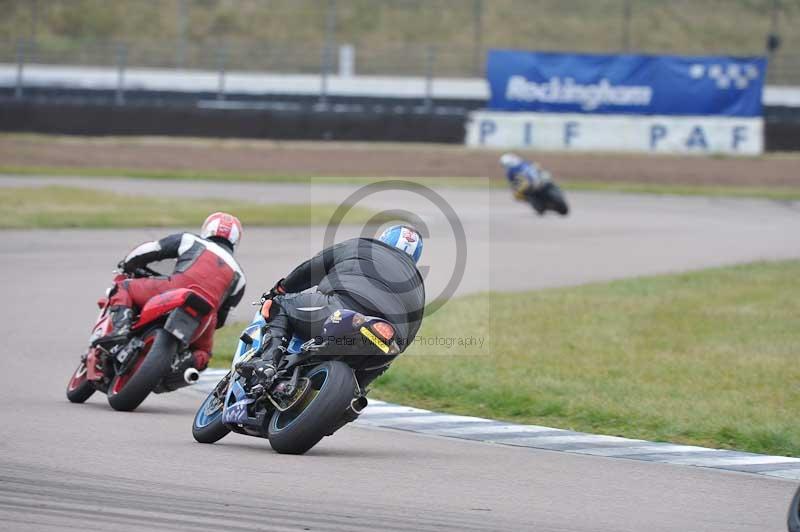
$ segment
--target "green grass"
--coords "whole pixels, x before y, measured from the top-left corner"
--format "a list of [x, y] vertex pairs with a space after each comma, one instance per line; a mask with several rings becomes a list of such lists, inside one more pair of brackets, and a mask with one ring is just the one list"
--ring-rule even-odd
[[[471, 177], [388, 177], [318, 176], [285, 175], [249, 172], [175, 170], [152, 170], [121, 168], [98, 168], [23, 166], [0, 166], [0, 175], [47, 176], [119, 178], [118, 177], [160, 180], [171, 180], [231, 182], [292, 183], [339, 184], [364, 185], [384, 180], [397, 179], [435, 186], [486, 187], [491, 180]], [[505, 184], [498, 179], [495, 184]]]
[[[0, 188], [0, 229], [55, 228], [106, 228], [196, 226], [211, 212], [220, 211], [230, 212], [238, 216], [245, 226], [293, 226], [326, 225], [338, 206], [334, 204], [266, 205], [235, 201], [221, 201], [209, 199], [184, 199], [129, 196], [108, 192], [74, 187], [48, 186], [40, 187]], [[344, 219], [344, 223], [363, 224], [373, 217], [374, 211], [361, 207], [353, 207]], [[374, 222], [381, 223], [390, 220], [379, 217]]]
[[[439, 76], [482, 76], [485, 48], [508, 48], [617, 53], [628, 43], [633, 52], [763, 54], [765, 36], [770, 26], [772, 0], [696, 0], [692, 2], [630, 1], [628, 40], [623, 39], [625, 23], [622, 0], [540, 0], [536, 2], [517, 0], [487, 0], [477, 3], [460, 0], [394, 1], [340, 0], [335, 3], [335, 41], [356, 45], [356, 72], [366, 74], [423, 74], [425, 70], [425, 48], [436, 45], [435, 70]], [[202, 0], [160, 2], [158, 10], [146, 2], [131, 0], [79, 0], [40, 2], [14, 0], [4, 1], [0, 29], [8, 41], [30, 37], [34, 27], [38, 52], [51, 62], [78, 62], [109, 65], [113, 60], [113, 42], [129, 44], [128, 64], [138, 66], [216, 67], [212, 46], [222, 43], [228, 48], [227, 69], [233, 69], [319, 72], [319, 54], [326, 37], [326, 3], [319, 0], [273, 0], [269, 2]], [[796, 22], [800, 9], [797, 0], [780, 1], [780, 32], [783, 43], [776, 59], [797, 50], [800, 35]], [[6, 56], [14, 58], [10, 45]], [[286, 52], [293, 51], [286, 65]]]
[[[800, 456], [800, 426], [797, 422], [800, 400], [800, 261], [765, 263], [519, 294], [476, 295], [451, 301], [443, 310], [426, 319], [419, 338], [450, 337], [486, 338], [485, 347], [443, 349], [418, 343], [412, 346], [374, 386], [373, 397], [435, 410], [629, 437], [744, 450], [761, 453]], [[231, 353], [242, 323], [223, 328], [217, 340], [216, 354]], [[226, 366], [225, 356], [216, 356], [215, 364]], [[489, 301], [490, 312], [477, 311]]]
[[[0, 175], [88, 177], [120, 177], [161, 180], [212, 181], [286, 183], [348, 184], [362, 185], [388, 179], [398, 179], [438, 187], [465, 187], [469, 188], [506, 187], [506, 183], [501, 179], [472, 178], [468, 177], [404, 177], [388, 178], [340, 176], [324, 177], [295, 176], [240, 172], [221, 172], [182, 170], [151, 170], [116, 168], [101, 168], [0, 166]], [[772, 187], [685, 185], [585, 181], [557, 181], [565, 190], [638, 194], [755, 198], [789, 201], [800, 201], [800, 187]]]

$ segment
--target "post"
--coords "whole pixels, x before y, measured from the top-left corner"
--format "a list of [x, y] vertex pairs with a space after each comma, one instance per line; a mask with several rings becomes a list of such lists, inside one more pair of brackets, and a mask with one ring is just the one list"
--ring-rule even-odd
[[473, 58], [474, 72], [476, 76], [482, 76], [483, 60], [482, 56], [483, 46], [483, 37], [482, 33], [483, 29], [482, 24], [483, 0], [474, 0], [473, 3]]
[[329, 49], [327, 44], [323, 45], [320, 72], [320, 87], [319, 104], [322, 108], [327, 106], [329, 66], [328, 68], [329, 60]]
[[780, 8], [780, 0], [772, 0], [771, 10], [770, 31], [773, 35], [778, 33], [778, 23]]
[[24, 39], [19, 39], [17, 46], [17, 66], [15, 92], [15, 99], [20, 100], [24, 97], [24, 69], [26, 45]]
[[769, 80], [774, 83], [778, 81], [778, 76], [776, 76], [775, 62], [777, 52], [781, 45], [781, 38], [779, 32], [778, 24], [780, 12], [780, 0], [772, 0], [771, 4], [770, 23], [770, 28], [766, 44], [768, 59], [768, 70]]
[[621, 45], [623, 51], [629, 51], [631, 47], [630, 29], [632, 16], [632, 5], [631, 0], [623, 0], [623, 6], [622, 35], [621, 33], [622, 41]]
[[188, 11], [187, 0], [178, 0], [177, 32], [178, 36], [176, 50], [176, 67], [181, 68], [185, 67], [186, 53], [186, 38], [188, 23]]
[[226, 69], [227, 55], [225, 46], [221, 43], [220, 44], [217, 51], [218, 79], [217, 100], [221, 101], [225, 99], [225, 95]]
[[339, 46], [338, 63], [338, 75], [341, 77], [352, 77], [355, 73], [355, 47], [351, 44], [344, 44]]
[[117, 64], [117, 84], [115, 96], [115, 101], [116, 105], [125, 105], [124, 87], [126, 63], [127, 59], [127, 49], [124, 43], [119, 43], [117, 46], [116, 60]]
[[336, 0], [328, 0], [327, 5], [325, 31], [325, 39], [322, 52], [321, 65], [320, 95], [318, 104], [322, 107], [327, 107], [328, 87], [328, 77], [332, 69], [332, 58], [334, 45], [336, 25]]
[[32, 49], [35, 50], [36, 48], [38, 28], [39, 11], [38, 0], [32, 0], [31, 5], [31, 37]]
[[425, 107], [429, 113], [433, 107], [433, 82], [434, 70], [436, 53], [436, 49], [432, 44], [426, 48], [426, 63], [425, 96]]

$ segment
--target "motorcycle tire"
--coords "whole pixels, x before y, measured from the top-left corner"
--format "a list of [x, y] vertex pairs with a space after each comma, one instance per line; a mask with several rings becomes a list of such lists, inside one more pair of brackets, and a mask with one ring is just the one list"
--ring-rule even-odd
[[800, 532], [800, 489], [799, 487], [793, 498], [790, 506], [788, 518], [788, 528], [789, 532]]
[[174, 336], [162, 329], [154, 329], [144, 334], [142, 338], [145, 344], [136, 361], [126, 374], [115, 376], [110, 383], [108, 391], [108, 403], [114, 409], [120, 411], [131, 411], [137, 408], [170, 371], [172, 362], [179, 342]]
[[309, 379], [312, 390], [301, 404], [285, 412], [275, 411], [270, 419], [268, 431], [270, 445], [277, 453], [300, 455], [308, 451], [324, 437], [330, 433], [350, 404], [356, 393], [356, 381], [352, 369], [342, 361], [327, 361], [313, 368], [304, 376]]
[[530, 204], [534, 210], [539, 216], [543, 216], [546, 210], [546, 202], [542, 199], [538, 197], [535, 193], [528, 195], [528, 200]]
[[194, 418], [192, 428], [192, 434], [195, 440], [200, 443], [211, 444], [217, 442], [228, 434], [231, 430], [222, 422], [224, 401], [219, 400], [213, 391], [208, 395], [199, 408]]
[[569, 212], [569, 208], [563, 195], [560, 189], [553, 184], [547, 191], [547, 200], [548, 208], [563, 216], [567, 215]]
[[72, 375], [66, 389], [66, 395], [69, 401], [73, 403], [83, 403], [91, 397], [96, 390], [93, 383], [87, 380], [86, 366], [84, 361], [81, 361], [78, 367]]

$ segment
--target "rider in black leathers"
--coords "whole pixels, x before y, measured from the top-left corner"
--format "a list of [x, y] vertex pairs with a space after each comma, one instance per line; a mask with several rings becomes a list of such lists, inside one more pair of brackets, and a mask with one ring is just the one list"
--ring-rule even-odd
[[[262, 359], [242, 365], [243, 370], [248, 366], [257, 371], [277, 362], [284, 346], [294, 331], [307, 339], [320, 335], [324, 321], [337, 309], [347, 309], [385, 319], [394, 325], [396, 332], [396, 341], [402, 353], [413, 341], [422, 321], [425, 299], [424, 283], [416, 265], [422, 250], [422, 238], [414, 229], [407, 226], [395, 226], [386, 230], [378, 239], [366, 238], [353, 238], [325, 249], [300, 265], [278, 282], [264, 298], [269, 308], [266, 331], [270, 338], [265, 337]], [[316, 285], [316, 291], [299, 293]]]

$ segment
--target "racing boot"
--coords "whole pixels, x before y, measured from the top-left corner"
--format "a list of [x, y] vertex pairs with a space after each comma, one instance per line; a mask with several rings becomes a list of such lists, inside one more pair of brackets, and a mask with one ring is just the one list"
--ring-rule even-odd
[[118, 341], [127, 338], [131, 331], [133, 316], [132, 310], [128, 307], [120, 305], [110, 307], [109, 312], [112, 324], [112, 328], [107, 335], [96, 340], [95, 343], [110, 342]]
[[264, 348], [259, 357], [254, 357], [245, 362], [238, 364], [236, 368], [242, 376], [256, 375], [258, 377], [271, 382], [272, 377], [276, 374], [278, 365], [284, 350], [284, 346], [285, 342], [284, 338], [277, 338], [268, 336], [268, 332], [264, 339]]

